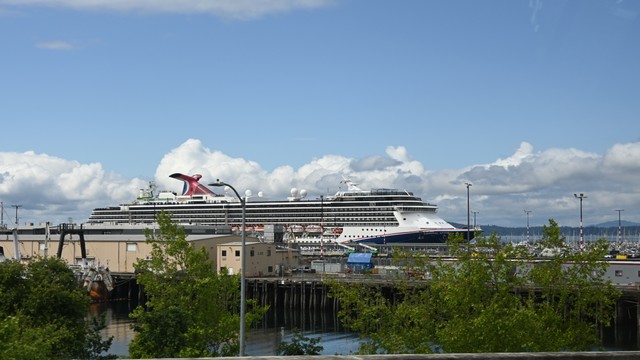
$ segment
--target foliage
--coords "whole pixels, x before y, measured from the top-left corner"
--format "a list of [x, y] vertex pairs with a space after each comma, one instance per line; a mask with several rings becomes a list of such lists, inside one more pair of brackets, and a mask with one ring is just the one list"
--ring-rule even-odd
[[[449, 238], [450, 250], [456, 260], [438, 258], [434, 259], [405, 252], [394, 253], [394, 261], [410, 274], [422, 274], [423, 280], [399, 278], [394, 281], [397, 293], [392, 297], [382, 295], [381, 289], [363, 284], [356, 286], [335, 281], [331, 287], [331, 296], [338, 298], [341, 305], [338, 315], [345, 326], [362, 335], [360, 353], [494, 352], [526, 352], [576, 350], [590, 350], [599, 343], [597, 326], [609, 325], [615, 303], [620, 294], [610, 283], [602, 280], [607, 264], [601, 261], [607, 249], [605, 240], [596, 241], [575, 254], [565, 250], [546, 260], [535, 259], [520, 246], [502, 243], [495, 234], [488, 237], [477, 233], [474, 244], [468, 244], [461, 236]], [[543, 245], [568, 249], [554, 220], [550, 220], [549, 226], [544, 228]]]
[[[187, 242], [184, 229], [171, 221], [171, 214], [163, 212], [158, 215], [159, 231], [145, 230], [146, 240], [152, 247], [150, 259], [140, 259], [136, 264], [137, 281], [143, 288], [148, 297], [146, 304], [135, 309], [131, 316], [136, 321], [133, 327], [136, 335], [129, 346], [129, 356], [136, 358], [209, 357], [238, 355], [239, 349], [239, 275], [218, 274], [204, 249], [197, 250]], [[246, 321], [249, 324], [261, 317], [266, 309], [254, 305], [253, 301], [247, 301]]]
[[281, 342], [275, 352], [279, 355], [289, 356], [294, 355], [319, 355], [323, 349], [323, 347], [317, 344], [320, 342], [321, 338], [312, 338], [304, 336], [298, 329], [293, 329], [293, 336], [291, 342], [287, 343], [285, 342]]
[[95, 322], [85, 319], [90, 300], [78, 282], [73, 272], [64, 261], [53, 258], [36, 258], [26, 265], [13, 261], [0, 263], [0, 336], [3, 340], [0, 345], [0, 358], [27, 359], [37, 358], [60, 359], [73, 358], [92, 359], [107, 358], [100, 354], [110, 347], [112, 339], [102, 340], [99, 332], [104, 326], [104, 322]]

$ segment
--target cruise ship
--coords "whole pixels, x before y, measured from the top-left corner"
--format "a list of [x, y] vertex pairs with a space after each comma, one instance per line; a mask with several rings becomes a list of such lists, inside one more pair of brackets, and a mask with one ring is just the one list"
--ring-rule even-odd
[[[468, 233], [467, 229], [454, 227], [437, 215], [437, 206], [423, 201], [407, 190], [379, 188], [365, 191], [348, 178], [341, 182], [346, 186], [347, 190], [339, 190], [333, 195], [308, 199], [306, 190], [292, 189], [288, 198], [283, 200], [266, 200], [261, 197], [245, 196], [245, 230], [254, 232], [281, 229], [283, 241], [294, 241], [300, 244], [325, 243], [345, 244], [354, 243], [389, 244], [401, 243], [408, 244], [443, 243], [451, 233]], [[156, 194], [154, 185], [141, 190], [136, 200], [128, 204], [94, 209], [87, 222], [88, 227], [102, 225], [111, 226], [116, 225], [153, 224], [157, 213], [164, 211], [172, 214], [172, 220], [180, 224], [205, 227], [227, 227], [237, 231], [241, 228], [243, 211], [241, 202], [235, 192], [224, 189], [217, 193], [199, 182], [201, 174], [189, 175], [174, 173], [169, 176], [184, 183], [181, 195], [170, 191], [161, 191]]]

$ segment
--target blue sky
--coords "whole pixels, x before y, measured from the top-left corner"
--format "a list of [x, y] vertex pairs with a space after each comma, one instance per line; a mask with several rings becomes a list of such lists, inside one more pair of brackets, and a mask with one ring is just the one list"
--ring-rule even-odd
[[481, 223], [522, 227], [525, 208], [532, 210], [532, 223], [542, 224], [552, 217], [564, 225], [577, 226], [575, 192], [587, 192], [585, 223], [617, 220], [620, 207], [626, 220], [640, 222], [640, 197], [635, 180], [640, 173], [640, 2], [619, 0], [387, 1], [368, 0], [232, 1], [0, 0], [0, 114], [3, 136], [0, 145], [0, 200], [5, 204], [23, 204], [21, 219], [32, 222], [86, 219], [93, 207], [128, 202], [149, 179], [167, 188], [181, 186], [167, 176], [174, 172], [201, 173], [205, 182], [217, 178], [282, 199], [293, 185], [319, 194], [336, 192], [338, 174], [347, 174], [366, 187], [403, 187], [440, 206], [440, 214], [449, 221], [466, 222], [466, 182], [472, 182], [473, 207]]

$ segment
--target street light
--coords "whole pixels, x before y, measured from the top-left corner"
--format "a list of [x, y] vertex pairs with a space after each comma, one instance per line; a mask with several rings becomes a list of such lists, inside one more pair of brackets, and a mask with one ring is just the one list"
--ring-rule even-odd
[[468, 182], [466, 182], [467, 192], [467, 241], [469, 244], [470, 240], [470, 208], [469, 193], [469, 189], [472, 184]]
[[241, 258], [241, 284], [240, 295], [241, 299], [240, 310], [240, 323], [239, 356], [244, 356], [245, 325], [245, 305], [246, 301], [245, 272], [245, 254], [246, 232], [246, 219], [245, 215], [246, 199], [240, 196], [234, 187], [227, 183], [221, 182], [218, 178], [217, 181], [208, 185], [219, 187], [224, 186], [230, 188], [240, 200], [242, 208], [242, 223]]
[[584, 244], [583, 237], [583, 220], [582, 203], [584, 198], [588, 197], [582, 193], [578, 194], [574, 193], [574, 197], [579, 199], [580, 201], [580, 247], [582, 248]]
[[621, 212], [625, 210], [619, 209], [614, 210], [617, 211], [619, 216], [618, 229], [618, 243], [620, 246], [621, 242]]
[[533, 211], [529, 210], [524, 210], [525, 214], [526, 212], [527, 220], [527, 243], [531, 242], [530, 241], [530, 233], [529, 218], [529, 214]]

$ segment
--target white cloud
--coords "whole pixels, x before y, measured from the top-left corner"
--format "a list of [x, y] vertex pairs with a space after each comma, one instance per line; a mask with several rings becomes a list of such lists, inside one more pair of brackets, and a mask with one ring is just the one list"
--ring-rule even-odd
[[[140, 187], [144, 185], [144, 181], [137, 179], [125, 179], [119, 176], [105, 173], [101, 164], [84, 164], [30, 151], [25, 153], [0, 152], [0, 199], [4, 204], [22, 205], [21, 209], [29, 214], [26, 218], [31, 222], [40, 222], [51, 221], [55, 223], [64, 222], [70, 217], [79, 221], [87, 219], [92, 209], [98, 206], [113, 205], [132, 200]], [[15, 214], [9, 214], [5, 208], [5, 219], [13, 217], [12, 221], [5, 221], [5, 223], [15, 221]]]
[[[171, 173], [201, 174], [203, 185], [219, 180], [231, 183], [240, 194], [249, 188], [256, 197], [260, 191], [268, 199], [285, 199], [293, 187], [307, 190], [309, 198], [333, 194], [339, 187], [343, 176], [351, 178], [363, 188], [394, 187], [408, 190], [427, 201], [438, 205], [440, 215], [451, 222], [466, 223], [466, 181], [471, 181], [470, 200], [472, 211], [478, 211], [478, 223], [521, 227], [525, 209], [532, 211], [531, 224], [543, 225], [552, 217], [562, 225], [575, 226], [578, 204], [572, 193], [583, 192], [588, 196], [584, 204], [586, 224], [618, 219], [613, 209], [625, 209], [625, 220], [640, 222], [640, 215], [633, 212], [640, 206], [640, 196], [636, 184], [640, 171], [640, 143], [615, 144], [602, 155], [571, 149], [551, 149], [535, 152], [530, 144], [524, 143], [509, 157], [486, 164], [472, 165], [462, 169], [451, 169], [428, 172], [422, 164], [410, 158], [408, 150], [403, 147], [388, 147], [386, 156], [374, 156], [358, 159], [337, 155], [325, 155], [297, 168], [285, 165], [268, 172], [254, 161], [236, 157], [208, 148], [198, 139], [188, 139], [165, 155], [157, 166], [154, 180], [160, 190], [182, 191], [182, 182], [168, 177]], [[0, 199], [5, 205], [5, 219], [11, 219], [8, 205], [21, 204], [22, 220], [32, 222], [65, 222], [70, 217], [77, 221], [87, 220], [92, 208], [117, 205], [133, 200], [140, 188], [145, 188], [149, 179], [127, 179], [106, 171], [100, 163], [85, 164], [33, 152], [18, 153], [0, 152]]]
[[638, 164], [640, 164], [640, 143], [628, 143], [624, 144], [616, 144], [604, 153], [604, 165], [614, 168], [621, 168], [631, 170], [638, 170]]
[[494, 164], [494, 165], [506, 167], [511, 166], [516, 166], [521, 164], [525, 160], [533, 155], [533, 146], [526, 142], [522, 142], [520, 146], [513, 155], [505, 159], [498, 159]]
[[81, 10], [106, 10], [124, 12], [142, 12], [200, 14], [209, 14], [229, 18], [246, 19], [259, 17], [267, 14], [291, 11], [301, 9], [311, 9], [323, 7], [331, 4], [335, 0], [202, 0], [0, 0], [0, 4], [27, 6], [65, 7]]

